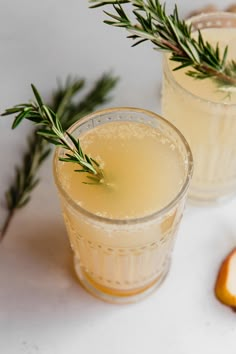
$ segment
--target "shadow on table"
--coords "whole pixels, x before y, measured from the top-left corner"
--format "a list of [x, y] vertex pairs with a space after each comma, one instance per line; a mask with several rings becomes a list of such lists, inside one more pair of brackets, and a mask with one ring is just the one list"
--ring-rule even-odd
[[94, 298], [82, 289], [76, 277], [73, 267], [73, 262], [72, 255], [64, 226], [62, 223], [38, 223], [34, 226], [32, 222], [24, 228], [24, 234], [15, 230], [14, 237], [6, 241], [2, 248], [0, 246], [0, 281], [1, 285], [0, 292], [0, 312], [4, 313], [7, 320], [12, 322], [15, 327], [17, 324], [16, 319], [24, 318], [24, 321], [41, 321], [43, 316], [47, 322], [47, 327], [51, 322], [51, 325], [63, 323], [67, 321], [74, 323], [78, 326], [83, 326], [84, 320], [88, 321], [89, 317], [94, 324], [95, 319], [101, 320], [105, 313], [109, 314], [110, 310], [119, 307], [104, 303]]

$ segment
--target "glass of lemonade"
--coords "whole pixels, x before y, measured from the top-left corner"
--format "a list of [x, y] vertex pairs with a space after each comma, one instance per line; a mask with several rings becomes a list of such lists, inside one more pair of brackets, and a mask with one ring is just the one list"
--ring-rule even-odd
[[[236, 194], [236, 87], [233, 92], [220, 91], [214, 82], [210, 79], [198, 80], [187, 76], [184, 69], [173, 72], [176, 63], [168, 61], [168, 56], [164, 57], [164, 71], [162, 97], [162, 112], [184, 135], [188, 141], [192, 150], [194, 159], [194, 172], [189, 194], [191, 199], [204, 203], [215, 202], [230, 198]], [[204, 39], [213, 44], [219, 43], [222, 56], [223, 50], [228, 44], [229, 50], [228, 55], [228, 59], [236, 59], [236, 14], [224, 13], [213, 13], [196, 16], [191, 19], [193, 33], [197, 34], [197, 30], [201, 30]]]
[[153, 291], [164, 279], [169, 269], [171, 253], [183, 210], [193, 167], [192, 154], [184, 137], [173, 125], [161, 117], [151, 112], [135, 108], [113, 108], [90, 114], [72, 126], [68, 131], [79, 139], [84, 152], [95, 159], [104, 169], [104, 184], [84, 184], [88, 181], [86, 174], [75, 172], [76, 166], [72, 163], [58, 161], [66, 152], [61, 148], [57, 149], [54, 160], [54, 174], [61, 201], [64, 218], [74, 256], [75, 270], [82, 285], [92, 294], [106, 301], [117, 303], [125, 303], [137, 301]]

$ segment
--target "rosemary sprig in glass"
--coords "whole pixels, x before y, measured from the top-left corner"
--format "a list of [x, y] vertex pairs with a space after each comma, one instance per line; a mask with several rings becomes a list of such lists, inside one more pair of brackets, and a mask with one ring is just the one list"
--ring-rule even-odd
[[79, 140], [77, 140], [69, 133], [63, 130], [62, 125], [57, 115], [53, 112], [51, 108], [44, 103], [39, 93], [34, 85], [31, 85], [35, 97], [35, 101], [31, 103], [20, 104], [6, 110], [2, 115], [4, 116], [13, 114], [17, 114], [12, 125], [13, 130], [22, 122], [23, 118], [29, 120], [42, 127], [36, 132], [50, 143], [62, 147], [69, 152], [65, 153], [65, 157], [60, 157], [61, 161], [77, 163], [81, 168], [77, 172], [85, 172], [88, 174], [87, 178], [92, 178], [93, 182], [100, 183], [103, 181], [103, 173], [98, 164], [95, 160], [84, 154], [81, 148]]
[[[40, 180], [37, 175], [40, 167], [51, 151], [48, 141], [38, 134], [38, 127], [31, 134], [28, 138], [28, 142], [27, 149], [22, 158], [21, 164], [15, 168], [15, 175], [11, 184], [6, 192], [6, 202], [7, 214], [0, 233], [0, 240], [3, 238], [16, 211], [24, 206], [30, 201], [32, 192]], [[57, 116], [61, 123], [63, 130], [65, 130], [84, 115], [93, 111], [97, 106], [105, 103], [110, 100], [109, 94], [116, 84], [119, 79], [108, 73], [101, 76], [95, 83], [90, 91], [83, 98], [78, 101], [75, 97], [84, 87], [85, 83], [85, 79], [68, 78], [64, 85], [60, 85], [53, 95], [51, 106], [53, 111], [57, 112]]]
[[[116, 13], [111, 13], [104, 11], [113, 20], [109, 21], [104, 21], [105, 23], [113, 26], [126, 28], [130, 34], [128, 37], [136, 41], [134, 46], [145, 41], [150, 41], [155, 45], [155, 49], [166, 51], [171, 53], [170, 60], [177, 62], [179, 65], [173, 70], [177, 70], [188, 67], [192, 68], [185, 73], [196, 79], [206, 79], [208, 78], [213, 79], [220, 90], [229, 92], [235, 91], [236, 83], [236, 60], [227, 60], [228, 47], [226, 46], [221, 55], [218, 43], [215, 47], [203, 39], [200, 31], [198, 31], [198, 37], [194, 38], [191, 32], [192, 26], [179, 18], [177, 7], [175, 7], [172, 15], [166, 15], [165, 4], [161, 4], [159, 0], [112, 0], [108, 1], [92, 0], [88, 1], [93, 5], [90, 7], [95, 7], [112, 4]], [[121, 4], [130, 4], [132, 7], [132, 13], [135, 19], [134, 23]]]

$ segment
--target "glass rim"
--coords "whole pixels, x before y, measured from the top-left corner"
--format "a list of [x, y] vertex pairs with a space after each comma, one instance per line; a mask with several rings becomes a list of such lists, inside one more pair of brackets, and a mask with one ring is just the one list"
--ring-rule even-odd
[[116, 107], [112, 108], [108, 108], [96, 111], [85, 116], [81, 119], [74, 123], [67, 131], [72, 134], [74, 130], [84, 123], [94, 118], [103, 114], [111, 113], [121, 111], [128, 111], [144, 113], [148, 116], [160, 120], [165, 124], [175, 131], [181, 140], [183, 144], [186, 151], [187, 162], [187, 170], [186, 174], [185, 179], [181, 188], [174, 198], [164, 207], [154, 212], [144, 216], [132, 218], [124, 218], [120, 219], [104, 217], [96, 214], [82, 207], [77, 203], [73, 199], [66, 191], [63, 187], [58, 176], [57, 169], [57, 165], [59, 161], [59, 155], [62, 149], [64, 148], [60, 147], [56, 148], [53, 159], [53, 170], [54, 180], [59, 192], [74, 209], [85, 216], [97, 221], [103, 223], [114, 225], [132, 225], [140, 223], [144, 223], [153, 220], [162, 216], [172, 210], [174, 206], [179, 202], [186, 193], [190, 183], [193, 172], [193, 158], [191, 150], [189, 145], [187, 141], [181, 132], [170, 122], [166, 119], [159, 115], [151, 111], [145, 109], [132, 107]]
[[[236, 103], [229, 103], [219, 102], [208, 99], [206, 99], [200, 96], [193, 93], [181, 85], [175, 78], [172, 71], [169, 66], [168, 63], [168, 54], [166, 53], [165, 52], [163, 56], [164, 60], [164, 67], [166, 70], [164, 71], [164, 75], [167, 74], [168, 78], [170, 78], [172, 82], [178, 90], [182, 91], [183, 92], [190, 97], [191, 97], [203, 103], [208, 105], [211, 104], [218, 107], [226, 106], [232, 107], [236, 107]], [[193, 23], [193, 22], [202, 18], [218, 18], [216, 17], [234, 18], [236, 21], [236, 13], [226, 12], [220, 11], [218, 12], [202, 13], [191, 17], [186, 20], [186, 23]], [[234, 27], [230, 26], [226, 28], [236, 28], [236, 26]], [[210, 27], [205, 27], [208, 28], [214, 28], [214, 26], [208, 26]], [[218, 28], [220, 27], [215, 27]]]

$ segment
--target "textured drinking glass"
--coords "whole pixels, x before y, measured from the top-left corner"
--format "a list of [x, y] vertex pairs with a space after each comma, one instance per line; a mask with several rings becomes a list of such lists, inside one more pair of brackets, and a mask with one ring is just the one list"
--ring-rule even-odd
[[[165, 277], [169, 269], [171, 253], [179, 224], [182, 216], [187, 192], [192, 173], [193, 164], [191, 151], [184, 137], [171, 123], [151, 112], [133, 108], [115, 108], [97, 112], [82, 119], [70, 128], [69, 132], [76, 137], [81, 137], [85, 134], [101, 126], [105, 128], [112, 123], [134, 125], [139, 122], [138, 129], [153, 127], [153, 132], [160, 136], [160, 141], [168, 145], [171, 149], [176, 151], [176, 157], [182, 177], [181, 183], [173, 194], [173, 196], [164, 207], [144, 216], [119, 218], [99, 216], [99, 210], [95, 213], [81, 207], [73, 198], [73, 193], [69, 195], [62, 183], [63, 176], [60, 167], [63, 163], [58, 160], [58, 156], [63, 156], [64, 152], [61, 148], [57, 149], [54, 159], [54, 172], [55, 180], [59, 193], [65, 222], [70, 242], [74, 255], [74, 263], [76, 272], [82, 286], [95, 296], [107, 301], [117, 303], [127, 303], [139, 300], [157, 288]], [[167, 192], [171, 186], [167, 184], [163, 188], [163, 193]], [[95, 199], [98, 186], [92, 186]], [[167, 161], [168, 169], [176, 161]], [[153, 165], [153, 169], [159, 168], [160, 174], [162, 166]], [[141, 185], [137, 187], [145, 191], [145, 186]], [[154, 183], [153, 190], [158, 187]], [[146, 157], [152, 160], [152, 155]], [[81, 183], [79, 188], [84, 188]], [[137, 202], [142, 203], [142, 198]], [[155, 156], [156, 151], [151, 152]], [[145, 173], [152, 173], [152, 170]]]
[[[233, 93], [230, 98], [227, 94], [217, 91], [217, 86], [211, 81], [199, 80], [195, 80], [186, 76], [182, 70], [174, 72], [170, 69], [170, 63], [167, 56], [164, 57], [164, 69], [162, 99], [162, 113], [183, 133], [190, 145], [193, 154], [194, 162], [194, 171], [189, 193], [190, 198], [201, 203], [215, 202], [230, 198], [235, 195], [236, 190], [236, 93]], [[236, 15], [227, 13], [216, 13], [197, 16], [191, 19], [193, 31], [210, 29], [210, 38], [215, 42], [219, 40], [224, 45], [229, 44], [231, 52], [231, 59], [236, 57]], [[228, 37], [233, 38], [229, 43]], [[212, 94], [212, 99], [207, 99]]]

